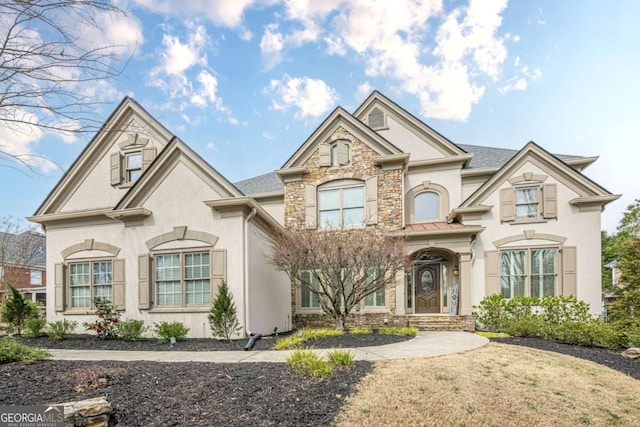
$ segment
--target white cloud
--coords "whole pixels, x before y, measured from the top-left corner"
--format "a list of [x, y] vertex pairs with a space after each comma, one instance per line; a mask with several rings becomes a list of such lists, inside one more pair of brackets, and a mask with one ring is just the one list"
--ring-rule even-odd
[[335, 55], [344, 56], [347, 54], [347, 50], [342, 39], [338, 37], [332, 36], [323, 38], [327, 46], [326, 49], [327, 54], [331, 55]]
[[253, 34], [249, 29], [245, 29], [241, 32], [240, 37], [241, 39], [245, 41], [249, 41], [252, 40], [253, 36]]
[[182, 0], [134, 0], [135, 3], [157, 13], [163, 13], [178, 16], [182, 16], [188, 14], [192, 14], [204, 16], [215, 24], [233, 28], [237, 28], [242, 24], [242, 20], [245, 10], [258, 1], [254, 0], [190, 0], [186, 1]]
[[[530, 71], [528, 66], [523, 66], [518, 72], [516, 76], [508, 80], [507, 84], [502, 86], [497, 89], [501, 94], [505, 94], [512, 91], [523, 91], [527, 89], [529, 81], [537, 81], [541, 79], [542, 73], [540, 69], [536, 68], [532, 71]], [[519, 64], [519, 57], [517, 57], [517, 61]]]
[[15, 166], [19, 168], [23, 166], [30, 168], [37, 169], [43, 172], [49, 172], [59, 167], [50, 160], [37, 154], [34, 149], [34, 145], [45, 136], [44, 131], [40, 128], [29, 123], [36, 123], [38, 119], [35, 115], [25, 110], [19, 108], [11, 111], [11, 117], [7, 117], [3, 111], [0, 120], [5, 120], [9, 119], [13, 120], [17, 119], [21, 122], [14, 122], [9, 125], [0, 126], [0, 167], [7, 165], [11, 167]]
[[218, 150], [217, 146], [212, 142], [209, 142], [206, 147], [206, 148], [210, 150], [215, 151], [217, 152]]
[[362, 102], [373, 90], [373, 88], [369, 83], [367, 80], [366, 82], [362, 83], [357, 86], [357, 88], [355, 96], [358, 102]]
[[274, 140], [278, 137], [274, 134], [269, 132], [263, 132], [262, 134], [263, 138], [267, 139], [268, 140]]
[[265, 29], [265, 30], [260, 43], [261, 54], [263, 66], [268, 70], [280, 63], [282, 56], [282, 52], [284, 45], [283, 35], [278, 30], [278, 24], [269, 24]]
[[272, 109], [285, 111], [290, 108], [294, 108], [298, 110], [295, 115], [296, 118], [318, 117], [326, 113], [336, 102], [338, 97], [335, 91], [326, 84], [323, 80], [306, 77], [291, 77], [285, 74], [281, 80], [271, 80], [266, 90], [272, 96]]
[[518, 56], [517, 55], [514, 61], [514, 64], [516, 67], [519, 66], [520, 62], [520, 57]]
[[524, 78], [517, 78], [516, 80], [505, 85], [497, 89], [500, 93], [505, 94], [511, 91], [523, 91], [527, 89], [528, 85], [527, 80]]

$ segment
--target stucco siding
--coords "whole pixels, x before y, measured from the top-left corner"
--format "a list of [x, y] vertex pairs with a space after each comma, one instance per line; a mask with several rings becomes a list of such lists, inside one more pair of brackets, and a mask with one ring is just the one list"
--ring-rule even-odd
[[422, 139], [415, 133], [405, 127], [391, 116], [387, 115], [387, 121], [388, 129], [377, 130], [377, 132], [396, 146], [403, 152], [410, 153], [410, 161], [425, 160], [447, 157], [428, 142]]

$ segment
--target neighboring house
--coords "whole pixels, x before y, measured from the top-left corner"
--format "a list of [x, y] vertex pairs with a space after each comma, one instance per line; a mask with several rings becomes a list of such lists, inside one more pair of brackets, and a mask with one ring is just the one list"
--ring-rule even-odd
[[[9, 285], [21, 291], [28, 299], [46, 304], [46, 291], [45, 236], [36, 232], [29, 231], [18, 234], [0, 232], [0, 293], [5, 294]], [[5, 299], [3, 294], [0, 300]]]
[[373, 227], [405, 238], [412, 264], [393, 286], [366, 297], [351, 321], [374, 326], [390, 323], [425, 328], [473, 329], [472, 307], [489, 294], [502, 293], [508, 298], [519, 295], [574, 295], [590, 304], [594, 314], [600, 312], [600, 214], [606, 204], [618, 198], [580, 173], [598, 158], [554, 155], [530, 141], [520, 151], [454, 144], [375, 90], [352, 115], [338, 106], [278, 171], [232, 184], [128, 97], [124, 100], [30, 219], [47, 228], [48, 320], [70, 317], [85, 322], [94, 295], [111, 298], [127, 319], [143, 319], [148, 324], [163, 320], [184, 322], [191, 330], [191, 336], [210, 336], [207, 314], [219, 282], [226, 279], [237, 304], [243, 333], [281, 331], [308, 324], [330, 323], [312, 296], [266, 262], [267, 236], [277, 228]]

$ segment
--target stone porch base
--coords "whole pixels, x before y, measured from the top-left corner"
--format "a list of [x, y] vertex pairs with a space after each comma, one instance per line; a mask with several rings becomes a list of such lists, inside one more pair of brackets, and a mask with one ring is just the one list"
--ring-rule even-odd
[[[443, 314], [429, 315], [413, 315], [395, 316], [383, 313], [377, 314], [362, 314], [358, 313], [349, 315], [346, 322], [346, 328], [358, 326], [373, 329], [389, 326], [402, 327], [407, 326], [414, 327], [422, 331], [467, 331], [471, 332], [475, 331], [475, 318], [472, 316], [451, 316]], [[293, 317], [293, 324], [296, 329], [307, 327], [321, 328], [331, 328], [335, 327], [335, 323], [332, 317], [324, 314], [295, 314]]]

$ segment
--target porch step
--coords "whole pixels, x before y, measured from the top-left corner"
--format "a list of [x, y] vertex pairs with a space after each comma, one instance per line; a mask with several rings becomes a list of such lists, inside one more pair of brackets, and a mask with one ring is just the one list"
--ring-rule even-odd
[[421, 316], [419, 317], [412, 317], [408, 319], [409, 326], [414, 327], [421, 331], [474, 331], [472, 319], [466, 316]]

